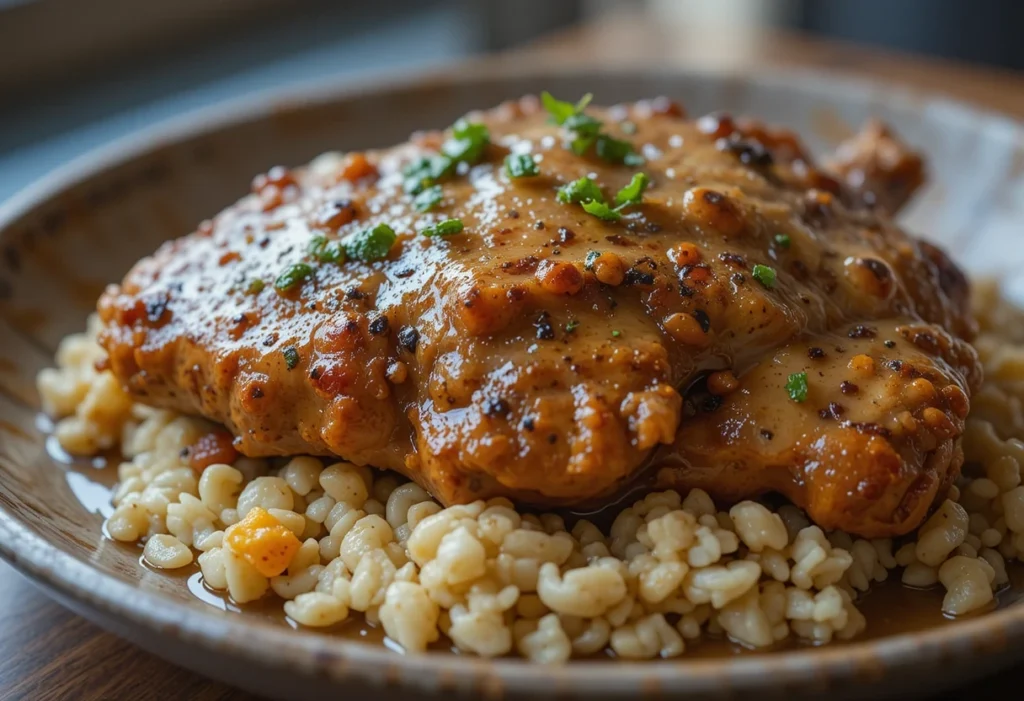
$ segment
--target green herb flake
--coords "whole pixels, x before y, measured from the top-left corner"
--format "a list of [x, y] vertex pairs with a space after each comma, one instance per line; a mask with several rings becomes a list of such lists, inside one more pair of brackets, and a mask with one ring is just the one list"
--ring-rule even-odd
[[335, 241], [326, 246], [322, 255], [317, 258], [318, 261], [322, 263], [341, 263], [345, 262], [345, 253], [339, 242]]
[[566, 185], [559, 189], [557, 196], [558, 201], [564, 203], [578, 203], [588, 213], [605, 221], [615, 221], [621, 219], [622, 211], [627, 207], [641, 202], [643, 193], [649, 183], [649, 177], [643, 173], [636, 173], [629, 183], [617, 193], [615, 200], [617, 206], [613, 207], [606, 203], [604, 195], [600, 188], [594, 181], [587, 177], [581, 178]]
[[452, 128], [453, 138], [444, 143], [441, 150], [443, 154], [455, 162], [475, 163], [481, 160], [485, 150], [490, 141], [488, 128], [484, 124], [469, 122], [464, 119], [459, 119]]
[[452, 127], [453, 134], [456, 138], [465, 139], [476, 142], [485, 142], [489, 141], [489, 131], [485, 124], [474, 122], [470, 122], [465, 119], [459, 119]]
[[[596, 140], [596, 153], [601, 159], [611, 163], [625, 163], [628, 165], [638, 165], [642, 163], [644, 159], [634, 152], [633, 147], [629, 142], [617, 139], [607, 135], [599, 135]], [[626, 163], [627, 157], [632, 156], [631, 163]]]
[[564, 186], [558, 190], [557, 201], [564, 203], [582, 203], [588, 201], [604, 202], [604, 196], [599, 186], [592, 180], [588, 177], [583, 177]]
[[510, 154], [505, 158], [504, 165], [506, 174], [513, 179], [539, 176], [539, 169], [531, 154]]
[[313, 234], [307, 247], [307, 253], [315, 258], [323, 250], [329, 240], [323, 234]]
[[589, 136], [573, 138], [570, 143], [570, 148], [576, 156], [581, 156], [583, 155], [588, 151], [597, 137]]
[[[568, 146], [576, 155], [584, 156], [593, 146], [598, 157], [608, 162], [635, 167], [645, 164], [644, 158], [634, 151], [632, 144], [602, 133], [603, 122], [582, 112], [592, 99], [592, 94], [588, 93], [575, 104], [556, 99], [549, 93], [545, 91], [541, 97], [544, 106], [551, 116], [552, 122], [565, 128], [568, 133]], [[636, 133], [636, 124], [624, 120], [620, 125], [624, 133]]]
[[621, 208], [631, 205], [639, 204], [642, 200], [643, 193], [649, 185], [650, 181], [649, 177], [644, 173], [635, 173], [629, 184], [624, 187], [616, 194], [615, 201], [616, 205]]
[[428, 212], [443, 201], [443, 188], [439, 185], [433, 185], [427, 187], [413, 197], [413, 204], [416, 210], [420, 212]]
[[323, 263], [340, 263], [344, 262], [345, 254], [339, 243], [335, 241], [330, 241], [323, 235], [318, 234], [313, 236], [307, 249], [308, 254], [318, 262]]
[[[452, 126], [452, 137], [445, 141], [441, 148], [442, 153], [423, 157], [409, 164], [403, 171], [403, 189], [407, 194], [415, 196], [434, 186], [440, 181], [454, 174], [459, 163], [475, 164], [481, 160], [490, 141], [489, 131], [486, 125], [461, 119]], [[432, 201], [429, 195], [422, 203]], [[428, 209], [438, 203], [433, 202]]]
[[581, 207], [588, 213], [604, 221], [615, 221], [621, 219], [621, 214], [619, 210], [611, 207], [604, 202], [595, 200], [583, 201]]
[[613, 330], [610, 335], [614, 338], [619, 338], [621, 335], [621, 331], [617, 330]]
[[800, 403], [806, 401], [808, 394], [808, 381], [806, 371], [789, 375], [785, 388], [791, 400]]
[[293, 347], [289, 347], [282, 350], [287, 369], [290, 370], [294, 369], [299, 363], [300, 357], [297, 350]]
[[254, 295], [258, 294], [264, 290], [265, 286], [265, 282], [261, 279], [257, 278], [250, 281], [247, 286], [246, 291], [247, 294]]
[[774, 289], [776, 282], [776, 271], [771, 267], [759, 264], [755, 264], [752, 270], [753, 277], [767, 289]]
[[436, 155], [428, 157], [424, 157], [408, 165], [403, 171], [403, 188], [406, 193], [412, 195], [418, 195], [426, 189], [436, 184], [436, 182], [452, 174], [456, 166], [456, 162], [447, 156], [441, 155]]
[[586, 254], [584, 266], [585, 270], [589, 272], [593, 272], [596, 261], [601, 255], [601, 252], [595, 250], [591, 250]]
[[781, 248], [785, 249], [789, 249], [791, 245], [791, 237], [786, 234], [776, 234], [774, 237], [774, 242]]
[[562, 125], [563, 127], [581, 137], [597, 137], [599, 134], [603, 125], [601, 121], [591, 116], [581, 113], [577, 113], [566, 119]]
[[351, 259], [366, 262], [372, 262], [386, 258], [397, 238], [396, 234], [392, 228], [386, 224], [382, 223], [373, 227], [351, 235], [341, 243], [347, 257]]
[[574, 319], [569, 321], [565, 325], [565, 333], [572, 333], [580, 326], [580, 322]]
[[296, 263], [285, 269], [276, 279], [273, 286], [279, 291], [289, 291], [308, 277], [313, 274], [313, 268], [305, 263]]
[[551, 116], [552, 121], [560, 126], [569, 118], [583, 111], [593, 98], [591, 93], [585, 94], [575, 105], [571, 103], [559, 100], [546, 91], [542, 91], [541, 100], [544, 107]]
[[419, 231], [422, 235], [430, 237], [439, 236], [443, 237], [460, 233], [464, 231], [464, 223], [459, 219], [448, 219], [431, 226], [429, 226]]

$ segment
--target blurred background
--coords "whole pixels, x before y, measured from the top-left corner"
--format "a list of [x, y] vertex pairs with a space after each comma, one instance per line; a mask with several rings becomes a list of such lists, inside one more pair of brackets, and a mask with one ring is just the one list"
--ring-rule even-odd
[[601, 34], [609, 60], [628, 58], [634, 42], [646, 40], [637, 22], [650, 20], [659, 30], [667, 51], [682, 59], [728, 65], [756, 45], [783, 36], [817, 37], [1007, 69], [1024, 69], [1024, 1], [1015, 0], [378, 0], [369, 3], [346, 0], [0, 0], [0, 199], [84, 151], [178, 113], [252, 91], [325, 76], [440, 64], [482, 53], [505, 52], [539, 44], [580, 27], [600, 23], [608, 30]]

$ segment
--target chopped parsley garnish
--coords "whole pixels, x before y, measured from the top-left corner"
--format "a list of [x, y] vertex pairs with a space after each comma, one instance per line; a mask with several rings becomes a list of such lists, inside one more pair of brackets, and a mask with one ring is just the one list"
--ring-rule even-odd
[[570, 142], [570, 148], [574, 154], [581, 156], [585, 154], [592, 144], [595, 139], [592, 137], [574, 137]]
[[287, 291], [298, 285], [313, 273], [313, 268], [305, 263], [297, 263], [290, 266], [275, 279], [274, 286], [278, 291]]
[[246, 291], [247, 294], [253, 294], [251, 295], [259, 294], [265, 287], [265, 282], [261, 279], [257, 278], [250, 281], [247, 286]]
[[621, 219], [621, 214], [617, 208], [613, 208], [603, 201], [590, 200], [582, 203], [582, 208], [588, 213], [596, 217], [605, 221], [615, 221]]
[[565, 325], [565, 329], [566, 333], [572, 333], [580, 326], [580, 322], [574, 319], [569, 321]]
[[586, 271], [591, 272], [593, 271], [596, 260], [600, 257], [601, 253], [595, 250], [591, 250], [586, 254], [585, 260], [584, 267]]
[[774, 289], [776, 282], [776, 271], [771, 267], [759, 264], [755, 264], [752, 270], [753, 277], [767, 289]]
[[293, 347], [289, 347], [282, 350], [285, 361], [288, 370], [292, 370], [298, 365], [300, 358], [297, 350]]
[[307, 248], [307, 253], [316, 259], [322, 253], [328, 242], [328, 239], [324, 236], [320, 234], [314, 234], [311, 238]]
[[642, 200], [643, 193], [649, 184], [650, 180], [645, 173], [635, 173], [629, 184], [624, 187], [616, 194], [615, 201], [617, 206], [622, 207], [635, 204], [639, 204]]
[[632, 167], [636, 167], [644, 165], [646, 162], [645, 158], [639, 154], [634, 152], [630, 152], [623, 157], [623, 164]]
[[775, 243], [781, 248], [785, 249], [789, 249], [791, 245], [791, 237], [786, 234], [775, 234], [774, 239]]
[[460, 233], [464, 230], [464, 223], [459, 219], [448, 219], [420, 230], [421, 234], [428, 237], [439, 236], [443, 237]]
[[317, 234], [312, 237], [307, 250], [308, 254], [318, 262], [323, 263], [342, 263], [345, 259], [345, 253], [340, 244], [336, 241], [330, 241], [323, 235]]
[[446, 156], [442, 155], [435, 155], [428, 157], [424, 157], [406, 166], [403, 172], [404, 179], [403, 188], [406, 193], [413, 195], [418, 194], [428, 187], [433, 186], [439, 180], [451, 174], [455, 170], [456, 163]]
[[420, 212], [425, 212], [429, 211], [439, 204], [443, 199], [443, 191], [441, 185], [432, 185], [424, 189], [415, 195], [413, 199], [413, 204], [416, 210]]
[[604, 196], [599, 187], [594, 181], [587, 177], [583, 177], [564, 186], [558, 190], [557, 201], [564, 203], [582, 203], [588, 201], [604, 201]]
[[806, 401], [808, 393], [808, 383], [806, 371], [789, 375], [785, 388], [791, 400], [799, 403]]
[[602, 124], [599, 120], [584, 114], [579, 114], [571, 117], [565, 121], [564, 126], [572, 136], [570, 143], [571, 150], [577, 155], [583, 155], [598, 140]]
[[556, 99], [545, 90], [541, 97], [544, 106], [551, 116], [551, 121], [560, 126], [564, 127], [567, 133], [569, 148], [577, 155], [583, 156], [593, 146], [598, 157], [612, 163], [621, 163], [631, 166], [637, 166], [644, 163], [644, 159], [634, 151], [633, 147], [629, 142], [617, 139], [602, 133], [603, 122], [582, 112], [592, 99], [592, 94], [588, 93], [575, 104]]
[[470, 122], [461, 118], [452, 128], [452, 137], [442, 145], [440, 154], [422, 158], [408, 165], [403, 172], [404, 179], [403, 188], [407, 194], [417, 195], [446, 177], [454, 174], [459, 163], [475, 164], [481, 160], [490, 141], [488, 128], [484, 124]]
[[603, 124], [600, 120], [583, 113], [577, 113], [566, 119], [562, 125], [579, 136], [584, 137], [597, 137]]
[[541, 95], [541, 100], [544, 107], [549, 113], [553, 122], [559, 125], [563, 125], [566, 120], [571, 117], [582, 112], [590, 102], [593, 97], [592, 93], [585, 94], [575, 105], [571, 103], [559, 100], [555, 98], [547, 91], [543, 91]]
[[634, 152], [632, 145], [628, 142], [605, 135], [599, 135], [596, 140], [596, 153], [603, 160], [613, 163], [622, 163], [632, 166], [642, 165], [645, 162], [643, 158]]
[[351, 259], [366, 262], [378, 261], [385, 258], [398, 237], [393, 229], [386, 224], [382, 223], [373, 227], [351, 235], [342, 242], [342, 246], [347, 257]]
[[533, 177], [539, 175], [539, 169], [531, 154], [509, 154], [506, 158], [504, 162], [505, 171], [510, 178], [518, 178]]
[[617, 330], [613, 330], [611, 333], [612, 337], [617, 338], [621, 337], [621, 331]]
[[464, 119], [459, 119], [452, 127], [453, 138], [446, 141], [441, 148], [442, 153], [456, 163], [461, 162], [474, 163], [479, 161], [482, 157], [485, 149], [489, 142], [489, 130], [484, 124], [469, 122]]
[[612, 206], [607, 203], [603, 193], [598, 185], [588, 177], [581, 178], [566, 185], [559, 189], [557, 197], [558, 201], [565, 203], [579, 203], [586, 212], [605, 221], [613, 221], [621, 219], [622, 212], [626, 207], [641, 203], [643, 193], [649, 183], [649, 178], [643, 173], [636, 173], [630, 182], [617, 193], [615, 199], [616, 206]]

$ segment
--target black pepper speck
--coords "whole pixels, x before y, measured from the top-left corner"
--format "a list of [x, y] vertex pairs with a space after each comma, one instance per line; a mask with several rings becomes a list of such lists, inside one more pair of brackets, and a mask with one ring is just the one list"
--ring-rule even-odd
[[389, 322], [388, 317], [384, 315], [381, 315], [374, 318], [369, 324], [368, 328], [371, 333], [375, 335], [380, 335], [388, 332], [389, 328]]
[[506, 416], [510, 410], [509, 404], [503, 399], [499, 398], [489, 398], [484, 404], [483, 412], [487, 417]]
[[711, 323], [709, 317], [705, 311], [697, 309], [692, 312], [692, 316], [697, 320], [700, 325], [702, 330], [706, 333], [710, 330]]
[[533, 324], [537, 330], [536, 335], [537, 339], [542, 340], [552, 340], [555, 336], [554, 327], [550, 320], [550, 314], [544, 310], [538, 317]]
[[399, 345], [403, 348], [411, 353], [415, 353], [419, 338], [419, 333], [413, 326], [404, 326], [399, 331], [397, 337]]

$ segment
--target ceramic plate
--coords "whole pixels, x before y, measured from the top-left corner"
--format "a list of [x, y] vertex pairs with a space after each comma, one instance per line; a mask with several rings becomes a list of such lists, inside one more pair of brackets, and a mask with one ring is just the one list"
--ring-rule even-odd
[[680, 99], [693, 115], [719, 109], [758, 116], [797, 129], [818, 152], [835, 144], [869, 116], [879, 116], [930, 157], [931, 184], [904, 215], [907, 226], [942, 243], [974, 273], [1006, 272], [1024, 263], [1019, 234], [1024, 223], [1024, 126], [1011, 120], [962, 105], [891, 88], [814, 73], [746, 75], [645, 71], [554, 72], [480, 64], [474, 68], [431, 75], [306, 86], [234, 103], [159, 125], [66, 166], [0, 207], [0, 554], [74, 610], [174, 662], [264, 694], [313, 699], [371, 691], [384, 698], [451, 695], [521, 698], [636, 698], [688, 694], [704, 697], [809, 698], [826, 692], [833, 697], [921, 694], [970, 679], [1024, 657], [1024, 606], [1009, 606], [990, 614], [920, 632], [841, 646], [719, 658], [637, 663], [586, 661], [551, 669], [509, 659], [491, 661], [450, 654], [402, 656], [381, 645], [296, 630], [263, 618], [223, 611], [193, 596], [182, 579], [148, 571], [139, 564], [140, 551], [114, 543], [101, 535], [104, 488], [87, 468], [71, 470], [49, 456], [33, 381], [64, 335], [81, 329], [99, 291], [164, 240], [181, 235], [246, 192], [252, 176], [275, 164], [298, 165], [325, 150], [388, 146], [418, 128], [443, 127], [465, 111], [544, 89], [567, 97], [593, 91], [598, 104], [665, 94]]

